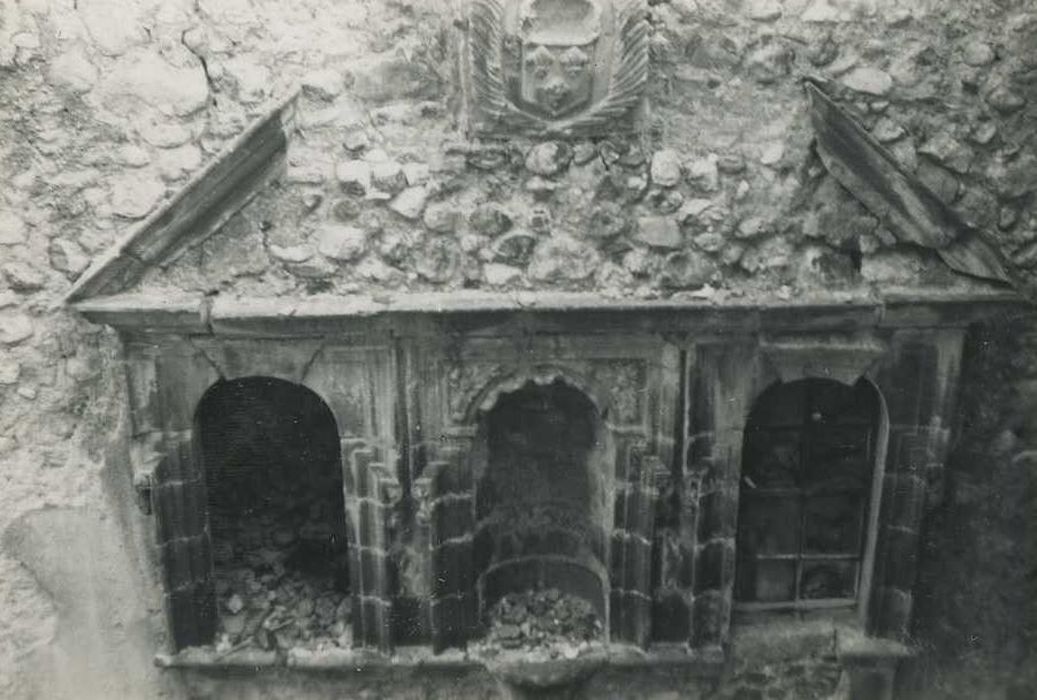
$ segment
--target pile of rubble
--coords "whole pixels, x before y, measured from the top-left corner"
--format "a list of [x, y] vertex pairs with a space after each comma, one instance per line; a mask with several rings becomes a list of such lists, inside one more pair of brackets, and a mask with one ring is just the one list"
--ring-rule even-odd
[[[216, 588], [219, 605], [216, 643], [218, 652], [247, 648], [280, 651], [297, 648], [351, 647], [351, 604], [348, 581], [348, 565], [344, 533], [336, 531], [327, 515], [328, 504], [318, 501], [303, 506], [296, 501], [265, 510], [254, 510], [247, 515], [213, 512]], [[280, 494], [287, 501], [292, 495]]]
[[243, 568], [224, 573], [217, 582], [220, 605], [217, 638], [217, 652], [246, 648], [254, 648], [270, 651], [286, 651], [293, 648], [316, 649], [334, 647], [348, 648], [352, 645], [351, 628], [351, 600], [349, 594], [337, 589], [331, 578], [313, 578], [294, 571], [284, 571], [281, 576], [257, 575], [253, 569]]
[[488, 649], [494, 647], [507, 650], [544, 651], [553, 657], [576, 658], [602, 637], [603, 625], [590, 603], [581, 598], [566, 594], [554, 588], [507, 594], [488, 612], [489, 629], [485, 644]]

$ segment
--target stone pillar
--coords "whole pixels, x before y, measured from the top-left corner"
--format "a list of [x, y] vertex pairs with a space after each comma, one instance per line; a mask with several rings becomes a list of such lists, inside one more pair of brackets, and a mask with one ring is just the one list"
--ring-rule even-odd
[[207, 495], [204, 471], [188, 434], [170, 433], [164, 439], [164, 455], [155, 468], [151, 494], [151, 504], [155, 515], [158, 550], [163, 569], [165, 605], [175, 650], [212, 643], [216, 629], [216, 605], [211, 540], [207, 518]]
[[662, 470], [662, 465], [655, 456], [646, 454], [646, 441], [642, 438], [624, 439], [617, 436], [616, 477], [614, 501], [614, 519], [610, 551], [610, 600], [609, 621], [611, 638], [647, 647], [651, 633], [652, 594], [651, 587], [652, 550], [656, 504], [658, 496], [655, 486], [656, 473]]
[[887, 453], [881, 491], [882, 500], [878, 520], [874, 572], [868, 614], [868, 628], [874, 634], [900, 640], [908, 637], [918, 564], [920, 536], [927, 504], [939, 493], [949, 439], [949, 426], [953, 413], [963, 335], [961, 330], [934, 332], [902, 331], [894, 336], [893, 351], [875, 380], [885, 399], [888, 415]]
[[948, 435], [944, 428], [921, 426], [890, 426], [886, 472], [883, 478], [881, 516], [877, 537], [875, 579], [872, 597], [871, 621], [874, 633], [901, 640], [907, 637], [913, 603], [913, 591], [918, 567], [920, 535], [927, 497], [927, 475], [942, 470]]
[[690, 644], [697, 648], [719, 647], [727, 641], [731, 617], [735, 568], [735, 543], [743, 431], [751, 404], [764, 381], [755, 344], [701, 345], [688, 354], [688, 442], [685, 465], [684, 516], [684, 546], [693, 553], [693, 560], [686, 564], [693, 582], [693, 605]]
[[349, 542], [351, 587], [353, 602], [353, 634], [356, 645], [375, 648], [389, 653], [392, 648], [391, 628], [392, 594], [389, 575], [388, 526], [393, 491], [398, 485], [393, 474], [380, 459], [379, 451], [361, 440], [344, 440], [342, 444], [345, 499], [347, 518], [347, 535]]
[[692, 624], [692, 645], [698, 647], [712, 647], [722, 645], [727, 639], [731, 611], [735, 568], [735, 533], [738, 508], [738, 484], [741, 438], [741, 431], [728, 431], [727, 439], [717, 440], [717, 433], [701, 433], [696, 435], [692, 450], [695, 459], [689, 466], [691, 481], [697, 485], [697, 493], [687, 493], [689, 499], [698, 496], [697, 525], [694, 537], [694, 602]]
[[694, 475], [675, 480], [671, 471], [667, 469], [656, 475], [656, 486], [659, 496], [657, 503], [654, 545], [658, 576], [653, 597], [652, 639], [661, 642], [686, 643], [691, 633], [691, 619], [694, 599], [693, 586], [695, 529], [697, 525], [698, 499], [698, 485]]
[[434, 652], [438, 653], [449, 647], [464, 647], [478, 627], [473, 556], [474, 525], [473, 474], [466, 458], [467, 450], [451, 448], [441, 450], [427, 468], [430, 480], [430, 536], [432, 577], [431, 628]]

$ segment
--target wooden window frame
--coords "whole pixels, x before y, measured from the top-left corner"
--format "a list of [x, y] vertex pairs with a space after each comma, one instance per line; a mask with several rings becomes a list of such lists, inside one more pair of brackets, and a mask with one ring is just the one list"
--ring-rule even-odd
[[[798, 551], [793, 554], [767, 554], [754, 556], [755, 562], [791, 560], [796, 561], [792, 600], [763, 602], [738, 600], [737, 570], [743, 563], [743, 553], [736, 551], [736, 567], [733, 611], [740, 613], [801, 613], [817, 611], [857, 610], [860, 621], [866, 619], [874, 572], [885, 462], [888, 442], [889, 424], [884, 398], [876, 385], [864, 379], [870, 390], [875, 404], [875, 413], [869, 432], [868, 462], [872, 465], [869, 490], [859, 492], [866, 507], [860, 515], [859, 538], [860, 554], [805, 553], [805, 504], [810, 488], [802, 486], [761, 489], [765, 498], [774, 493], [776, 498], [781, 498], [779, 491], [787, 491], [800, 502], [800, 516], [797, 533]], [[799, 596], [804, 563], [826, 560], [852, 561], [857, 563], [853, 595], [848, 597], [806, 599]], [[784, 426], [764, 426], [763, 430], [795, 430], [804, 443], [811, 441], [811, 426], [808, 415], [794, 427]], [[736, 548], [741, 522], [743, 495], [738, 500], [739, 525], [736, 529]], [[801, 454], [796, 468], [802, 470], [809, 456]], [[806, 377], [800, 380], [811, 383], [827, 380], [821, 377]], [[772, 384], [764, 393], [793, 383]], [[805, 407], [810, 403], [809, 384]], [[840, 381], [843, 386], [856, 387], [856, 381], [852, 386]], [[746, 466], [744, 453], [741, 467]], [[746, 433], [752, 428], [751, 424], [746, 426]]]

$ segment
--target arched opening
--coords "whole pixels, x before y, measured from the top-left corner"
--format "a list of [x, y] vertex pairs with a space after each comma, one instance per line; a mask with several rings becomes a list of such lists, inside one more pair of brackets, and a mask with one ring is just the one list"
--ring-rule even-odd
[[475, 559], [481, 610], [492, 631], [501, 620], [510, 628], [533, 630], [514, 642], [516, 647], [552, 642], [552, 637], [596, 639], [605, 627], [608, 574], [604, 565], [608, 529], [611, 465], [608, 432], [596, 407], [584, 393], [559, 380], [546, 384], [530, 383], [504, 396], [481, 418], [480, 439], [481, 464], [477, 466]]
[[826, 379], [808, 379], [770, 386], [759, 398], [750, 413], [744, 436], [739, 503], [735, 597], [739, 609], [796, 610], [855, 607], [865, 599], [870, 555], [873, 545], [878, 492], [876, 474], [885, 451], [881, 398], [872, 384], [862, 379], [852, 386]]
[[218, 614], [216, 645], [230, 648], [255, 647], [266, 650], [349, 645], [350, 599], [342, 474], [337, 426], [329, 407], [310, 389], [282, 380], [257, 377], [220, 382], [209, 390], [200, 403], [194, 420], [205, 468]]

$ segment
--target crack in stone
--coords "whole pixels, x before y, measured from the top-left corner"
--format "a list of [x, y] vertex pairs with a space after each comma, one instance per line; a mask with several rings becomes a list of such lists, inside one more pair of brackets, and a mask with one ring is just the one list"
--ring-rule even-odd
[[200, 53], [193, 49], [187, 41], [186, 36], [190, 28], [181, 31], [180, 43], [193, 55], [199, 60], [204, 73], [209, 90], [213, 105], [216, 106], [217, 102], [215, 96], [217, 89], [214, 80], [210, 74], [206, 58]]

